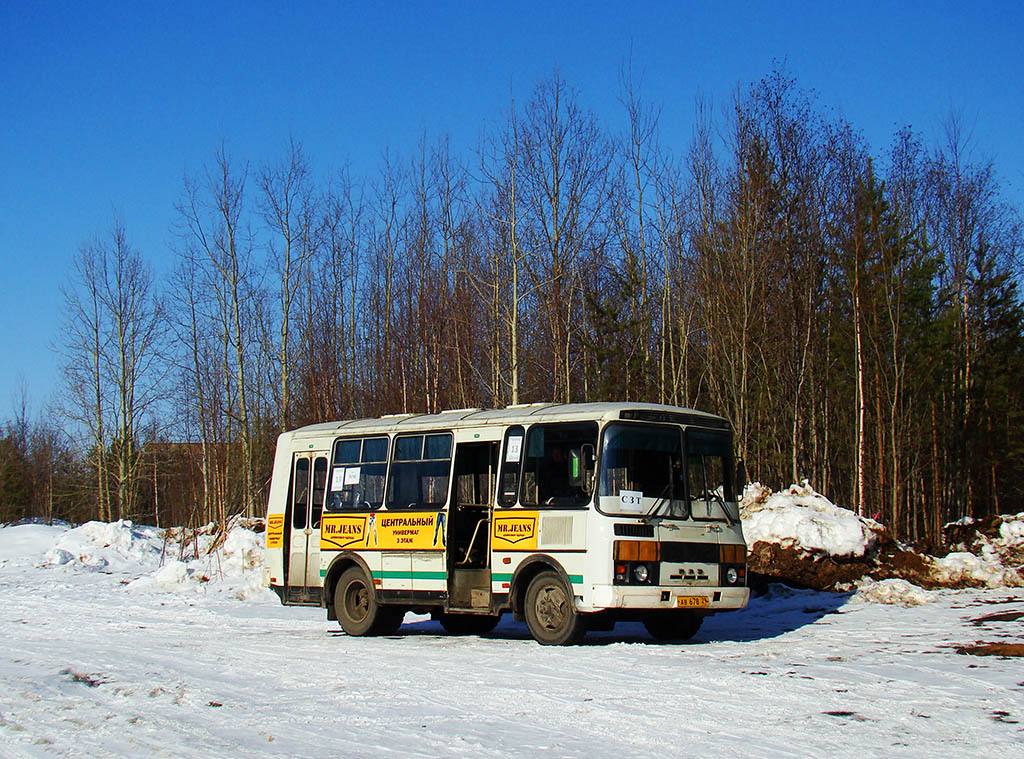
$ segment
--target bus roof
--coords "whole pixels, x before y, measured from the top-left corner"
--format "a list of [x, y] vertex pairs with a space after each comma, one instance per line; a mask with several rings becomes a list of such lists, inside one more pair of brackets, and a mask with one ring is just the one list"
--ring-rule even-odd
[[446, 410], [436, 414], [415, 413], [386, 415], [381, 417], [338, 421], [310, 425], [285, 433], [300, 437], [345, 434], [360, 434], [411, 431], [442, 428], [448, 429], [492, 425], [528, 424], [540, 422], [627, 419], [650, 421], [665, 421], [723, 429], [730, 429], [729, 423], [722, 417], [696, 410], [661, 404], [618, 402], [560, 404], [548, 403], [519, 404], [500, 409], [487, 410], [476, 408]]

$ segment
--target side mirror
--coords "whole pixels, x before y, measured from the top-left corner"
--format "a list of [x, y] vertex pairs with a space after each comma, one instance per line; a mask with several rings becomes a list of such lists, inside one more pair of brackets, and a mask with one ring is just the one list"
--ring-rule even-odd
[[737, 495], [737, 501], [742, 500], [743, 491], [747, 482], [747, 473], [743, 459], [738, 459], [735, 468], [735, 475]]

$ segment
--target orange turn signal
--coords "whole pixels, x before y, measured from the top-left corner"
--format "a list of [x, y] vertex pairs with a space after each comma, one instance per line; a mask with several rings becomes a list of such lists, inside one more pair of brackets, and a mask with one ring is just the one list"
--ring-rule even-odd
[[622, 561], [660, 561], [660, 543], [653, 541], [615, 541], [614, 546], [614, 559]]

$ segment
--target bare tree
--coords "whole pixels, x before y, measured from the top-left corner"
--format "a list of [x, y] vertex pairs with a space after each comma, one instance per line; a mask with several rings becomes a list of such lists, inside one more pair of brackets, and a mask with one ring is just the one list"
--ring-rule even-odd
[[180, 231], [200, 263], [204, 283], [216, 309], [211, 316], [215, 323], [225, 390], [226, 411], [241, 444], [242, 508], [247, 515], [254, 515], [257, 509], [257, 489], [254, 469], [255, 451], [255, 432], [253, 422], [253, 352], [258, 343], [258, 329], [254, 310], [259, 302], [258, 279], [254, 270], [252, 238], [244, 224], [245, 192], [248, 170], [246, 165], [236, 171], [222, 147], [217, 153], [212, 169], [206, 171], [202, 184], [194, 180], [186, 179], [184, 200], [179, 204]]
[[258, 185], [261, 193], [259, 205], [263, 220], [270, 233], [268, 245], [277, 273], [278, 308], [275, 314], [279, 324], [276, 343], [276, 358], [279, 381], [278, 417], [280, 431], [291, 428], [292, 338], [291, 329], [296, 318], [293, 310], [296, 297], [303, 287], [308, 287], [310, 273], [309, 266], [318, 246], [318, 209], [313, 193], [309, 167], [301, 145], [291, 139], [284, 161], [274, 166], [265, 167], [259, 172]]
[[[157, 402], [162, 375], [156, 370], [163, 330], [161, 308], [152, 291], [151, 277], [138, 252], [128, 244], [124, 225], [116, 219], [108, 239], [82, 248], [76, 258], [71, 283], [64, 289], [65, 319], [63, 330], [64, 379], [70, 401], [69, 414], [88, 430], [96, 475], [98, 511], [101, 520], [134, 516], [139, 474], [139, 425], [144, 414]], [[109, 492], [108, 476], [114, 480], [115, 492]], [[108, 473], [107, 456], [114, 466]]]
[[579, 105], [576, 93], [556, 72], [553, 77], [538, 84], [525, 111], [522, 148], [523, 159], [522, 184], [529, 216], [527, 226], [531, 253], [529, 275], [536, 292], [541, 326], [547, 344], [544, 352], [550, 362], [553, 399], [566, 402], [572, 400], [573, 345], [582, 304], [581, 285], [588, 262], [583, 260], [585, 253], [596, 249], [594, 237], [604, 235], [597, 225], [606, 209], [608, 189], [608, 172], [613, 150], [593, 115]]

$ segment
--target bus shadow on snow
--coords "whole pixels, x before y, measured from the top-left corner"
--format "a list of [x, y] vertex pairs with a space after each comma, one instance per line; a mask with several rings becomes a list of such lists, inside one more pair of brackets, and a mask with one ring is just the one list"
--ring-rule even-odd
[[[696, 645], [718, 642], [744, 642], [775, 638], [816, 623], [831, 614], [843, 613], [842, 609], [852, 594], [794, 589], [773, 583], [763, 595], [752, 597], [747, 607], [741, 610], [720, 613], [707, 618], [698, 633], [689, 641], [664, 641], [653, 638], [640, 622], [620, 622], [610, 631], [590, 631], [581, 645], [607, 645], [617, 643], [642, 643], [652, 645]], [[492, 632], [482, 635], [457, 635], [449, 633], [438, 622], [425, 617], [408, 618], [397, 633], [385, 637], [393, 639], [413, 638], [454, 640], [460, 638], [479, 638], [487, 640], [528, 641], [532, 639], [526, 624], [515, 620], [507, 613]], [[346, 635], [339, 629], [333, 635]]]

